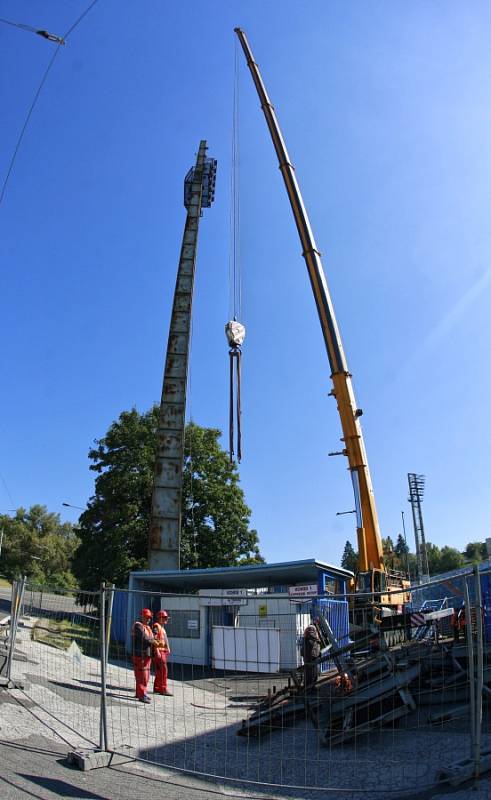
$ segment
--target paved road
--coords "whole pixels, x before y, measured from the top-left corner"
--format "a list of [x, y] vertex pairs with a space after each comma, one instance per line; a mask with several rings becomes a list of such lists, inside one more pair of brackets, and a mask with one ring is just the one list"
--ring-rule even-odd
[[[239, 798], [243, 800], [276, 800], [276, 796], [267, 793], [235, 794], [230, 785], [226, 790], [218, 792], [210, 785], [200, 785], [183, 775], [167, 775], [160, 770], [147, 768], [133, 763], [83, 772], [69, 765], [66, 760], [66, 745], [38, 735], [13, 742], [0, 741], [0, 797], [5, 800], [58, 800], [65, 797], [74, 800], [223, 800], [227, 798]], [[483, 780], [476, 791], [469, 787], [415, 795], [414, 800], [477, 800], [491, 800], [491, 789], [489, 780]], [[311, 795], [319, 800], [349, 800], [350, 795], [316, 794]], [[375, 800], [374, 795], [366, 794], [367, 800]]]
[[[213, 790], [213, 787], [186, 785], [186, 777], [177, 775], [170, 780], [160, 776], [157, 770], [153, 771], [131, 764], [83, 772], [66, 763], [66, 745], [54, 743], [52, 739], [37, 735], [13, 742], [0, 742], [0, 795], [3, 800], [53, 800], [61, 798], [72, 798], [76, 800], [224, 800], [224, 795]], [[267, 800], [267, 795], [262, 795], [262, 800]]]

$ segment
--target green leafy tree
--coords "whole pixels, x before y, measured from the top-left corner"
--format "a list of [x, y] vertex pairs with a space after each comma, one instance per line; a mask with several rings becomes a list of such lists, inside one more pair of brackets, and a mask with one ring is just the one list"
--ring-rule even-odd
[[465, 559], [463, 555], [455, 548], [447, 546], [440, 548], [430, 542], [426, 542], [426, 550], [428, 561], [429, 574], [433, 576], [438, 574], [456, 569], [464, 565]]
[[401, 561], [404, 561], [406, 556], [409, 552], [409, 548], [402, 534], [399, 534], [397, 540], [395, 547], [395, 552], [398, 557]]
[[442, 571], [440, 564], [440, 560], [441, 552], [439, 547], [435, 545], [430, 542], [426, 542], [426, 550], [428, 565], [429, 574], [433, 575], [437, 574]]
[[407, 567], [405, 563], [403, 569], [408, 572], [408, 573], [411, 578], [415, 578], [417, 574], [417, 570], [416, 557], [414, 553], [410, 552], [407, 555]]
[[58, 514], [49, 512], [45, 506], [34, 505], [28, 510], [19, 507], [13, 517], [0, 514], [0, 529], [4, 532], [0, 562], [0, 571], [10, 580], [26, 575], [31, 582], [62, 588], [76, 588], [77, 582], [71, 570], [72, 559], [79, 542], [73, 526], [69, 522], [62, 523]]
[[382, 539], [382, 544], [384, 556], [384, 562], [387, 568], [392, 569], [399, 569], [399, 563], [395, 553], [394, 544], [392, 539], [389, 535], [388, 537]]
[[235, 463], [231, 463], [229, 456], [221, 447], [219, 441], [221, 433], [218, 429], [203, 428], [191, 422], [186, 426], [183, 483], [182, 530], [181, 558], [183, 567], [209, 567], [228, 566], [260, 562], [264, 561], [259, 552], [257, 531], [249, 530], [250, 510], [245, 503], [243, 492], [239, 485], [239, 476]]
[[[122, 413], [89, 453], [92, 463], [90, 468], [97, 473], [95, 492], [80, 520], [79, 534], [81, 542], [76, 554], [74, 569], [82, 588], [93, 589], [103, 580], [125, 586], [130, 571], [146, 568], [156, 441], [159, 407], [155, 406], [143, 415], [135, 409]], [[257, 531], [249, 529], [250, 510], [245, 503], [237, 469], [219, 443], [220, 431], [191, 424], [186, 427], [182, 507], [181, 568], [226, 566], [263, 561], [259, 551]]]
[[350, 541], [347, 539], [344, 549], [341, 561], [341, 566], [345, 569], [351, 570], [352, 572], [356, 572], [358, 567], [358, 553], [354, 549]]
[[465, 556], [466, 560], [473, 562], [478, 562], [484, 560], [488, 558], [487, 550], [485, 542], [471, 542], [467, 544], [463, 555]]
[[440, 572], [447, 572], [461, 567], [465, 564], [465, 560], [461, 552], [455, 548], [447, 546], [445, 546], [440, 550], [439, 569]]
[[382, 539], [382, 543], [384, 552], [384, 554], [391, 556], [394, 552], [394, 544], [392, 539], [389, 535], [388, 537]]

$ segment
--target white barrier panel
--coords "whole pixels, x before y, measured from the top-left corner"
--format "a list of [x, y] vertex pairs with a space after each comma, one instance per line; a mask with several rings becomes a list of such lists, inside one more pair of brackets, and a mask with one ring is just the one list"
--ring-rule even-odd
[[268, 673], [278, 672], [280, 667], [280, 645], [279, 630], [266, 628], [236, 628], [228, 626], [213, 626], [212, 633], [212, 664], [214, 668], [227, 670]]

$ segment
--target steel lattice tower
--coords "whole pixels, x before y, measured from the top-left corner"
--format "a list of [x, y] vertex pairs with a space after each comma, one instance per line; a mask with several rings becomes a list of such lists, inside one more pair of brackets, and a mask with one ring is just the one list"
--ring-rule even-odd
[[421, 505], [424, 493], [425, 485], [425, 476], [414, 473], [408, 473], [409, 495], [408, 500], [411, 504], [413, 519], [416, 551], [417, 569], [417, 575], [420, 580], [424, 580], [429, 578], [429, 572], [426, 545], [424, 526]]

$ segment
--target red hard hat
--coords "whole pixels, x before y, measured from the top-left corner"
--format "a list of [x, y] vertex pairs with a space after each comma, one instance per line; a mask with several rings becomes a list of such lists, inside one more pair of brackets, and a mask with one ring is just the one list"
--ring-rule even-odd
[[151, 610], [147, 608], [143, 608], [141, 612], [141, 616], [144, 617], [150, 618], [153, 616]]
[[168, 619], [169, 617], [169, 615], [167, 611], [165, 610], [157, 611], [156, 618], [160, 619], [158, 618]]

